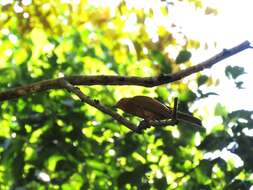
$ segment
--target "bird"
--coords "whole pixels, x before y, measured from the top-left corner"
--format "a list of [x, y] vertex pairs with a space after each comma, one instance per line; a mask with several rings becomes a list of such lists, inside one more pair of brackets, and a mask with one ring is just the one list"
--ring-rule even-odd
[[[118, 101], [115, 106], [115, 107], [120, 109], [127, 113], [137, 116], [144, 119], [145, 120], [157, 120], [168, 119], [172, 119], [173, 115], [173, 110], [169, 107], [157, 100], [153, 98], [147, 96], [143, 96], [139, 95], [140, 96], [136, 96], [127, 98], [123, 98]], [[193, 125], [202, 126], [202, 124], [201, 120], [191, 115], [181, 112], [177, 111], [176, 114], [177, 119], [193, 124]]]

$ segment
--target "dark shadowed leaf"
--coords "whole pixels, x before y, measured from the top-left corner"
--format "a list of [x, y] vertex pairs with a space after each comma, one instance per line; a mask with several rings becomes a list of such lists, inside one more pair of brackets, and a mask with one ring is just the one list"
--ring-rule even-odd
[[209, 78], [205, 75], [201, 75], [197, 80], [198, 86], [200, 86], [206, 83], [208, 79]]
[[235, 79], [239, 76], [246, 73], [247, 72], [245, 72], [243, 67], [235, 66], [227, 66], [225, 72], [226, 76], [229, 78]]
[[252, 182], [248, 181], [243, 181], [239, 179], [237, 179], [235, 180], [229, 184], [223, 189], [226, 190], [249, 190], [250, 188], [251, 186], [252, 188]]
[[149, 171], [150, 170], [148, 165], [146, 164], [142, 165], [139, 165], [132, 170], [133, 171], [128, 171], [121, 173], [121, 174], [118, 178], [118, 183], [120, 187], [124, 187], [126, 183], [127, 185], [128, 183], [134, 185], [141, 185], [142, 179], [146, 178], [145, 173]]
[[231, 137], [226, 132], [222, 131], [221, 132], [213, 133], [207, 136], [206, 137], [201, 143], [199, 146], [200, 149], [209, 151], [213, 151], [218, 149], [220, 150], [225, 147], [230, 143], [231, 139]]
[[181, 50], [183, 51], [180, 51], [176, 59], [176, 63], [179, 64], [189, 61], [191, 57], [191, 52], [190, 52], [186, 50]]
[[159, 179], [155, 179], [154, 185], [157, 189], [162, 190], [168, 189], [167, 188], [168, 186], [167, 181], [165, 177], [163, 177]]
[[200, 164], [199, 165], [195, 170], [195, 174], [197, 181], [201, 184], [207, 185], [207, 184], [211, 183], [211, 179], [210, 179], [212, 172], [213, 165], [212, 161], [208, 160], [201, 160]]
[[238, 81], [240, 82], [235, 82], [237, 88], [240, 89], [244, 89], [243, 85], [242, 87], [243, 83], [242, 81]]
[[155, 61], [159, 64], [161, 69], [161, 73], [171, 73], [171, 68], [172, 70], [170, 62], [166, 58], [164, 54], [158, 51], [154, 51], [153, 50], [152, 55]]

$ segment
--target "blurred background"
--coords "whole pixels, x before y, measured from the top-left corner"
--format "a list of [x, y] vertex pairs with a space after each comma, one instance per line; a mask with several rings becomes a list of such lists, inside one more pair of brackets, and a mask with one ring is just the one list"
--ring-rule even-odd
[[[252, 189], [253, 179], [253, 157], [252, 102], [253, 92], [251, 82], [253, 71], [252, 63], [253, 57], [252, 50], [246, 50], [217, 64], [211, 68], [190, 76], [180, 81], [152, 88], [136, 86], [80, 86], [81, 90], [92, 98], [100, 100], [104, 105], [113, 106], [120, 98], [141, 95], [153, 97], [170, 105], [174, 97], [179, 97], [179, 111], [189, 112], [202, 119], [206, 131], [199, 130], [186, 124], [146, 130], [143, 134], [136, 134], [119, 124], [110, 117], [90, 106], [79, 101], [77, 97], [62, 90], [52, 90], [0, 103], [0, 190], [57, 189], [69, 190], [88, 189], [205, 189], [226, 190]], [[10, 88], [24, 85], [43, 80], [72, 75], [120, 75], [145, 77], [173, 73], [204, 61], [226, 48], [231, 48], [246, 40], [252, 40], [253, 30], [251, 24], [253, 2], [249, 0], [222, 0], [218, 1], [210, 0], [136, 1], [130, 0], [58, 0], [52, 1], [36, 0], [1, 0], [0, 5], [0, 90], [4, 91]], [[125, 116], [138, 125], [139, 118]]]

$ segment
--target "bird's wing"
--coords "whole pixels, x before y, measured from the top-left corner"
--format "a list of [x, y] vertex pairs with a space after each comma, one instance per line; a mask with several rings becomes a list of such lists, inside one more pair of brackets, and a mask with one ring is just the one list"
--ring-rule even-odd
[[170, 117], [172, 112], [171, 110], [160, 102], [152, 98], [145, 96], [136, 96], [132, 98], [132, 99], [134, 103], [138, 104], [138, 106], [142, 108], [142, 109], [152, 113], [155, 115], [154, 119], [164, 119]]

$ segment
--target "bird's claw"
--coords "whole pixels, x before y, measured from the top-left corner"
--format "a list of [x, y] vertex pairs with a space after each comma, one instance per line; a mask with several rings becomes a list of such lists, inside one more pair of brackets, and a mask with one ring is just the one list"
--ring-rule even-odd
[[139, 125], [137, 129], [137, 132], [141, 132], [146, 129], [151, 127], [147, 121], [148, 120], [142, 120]]

